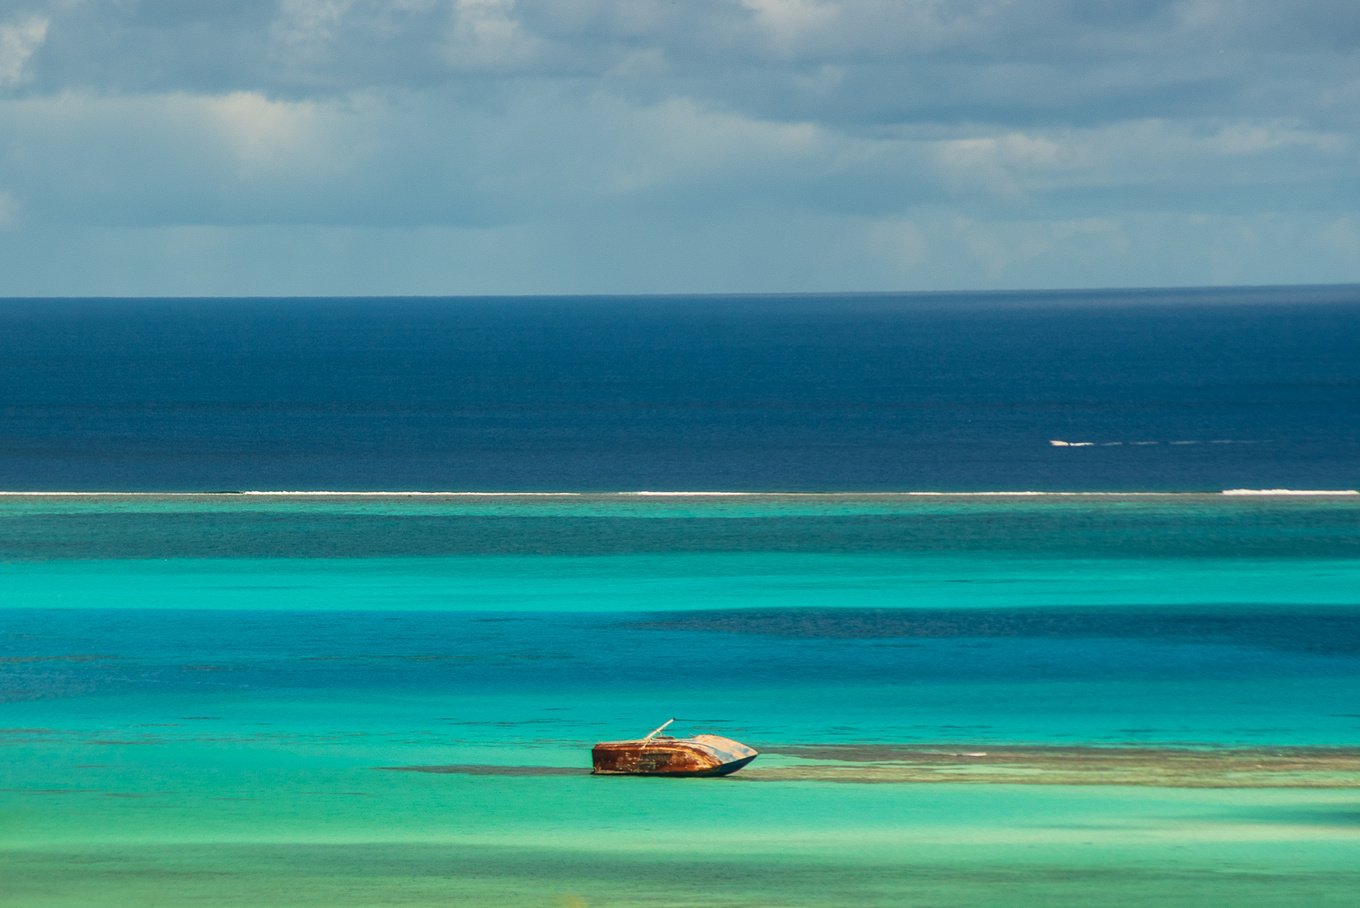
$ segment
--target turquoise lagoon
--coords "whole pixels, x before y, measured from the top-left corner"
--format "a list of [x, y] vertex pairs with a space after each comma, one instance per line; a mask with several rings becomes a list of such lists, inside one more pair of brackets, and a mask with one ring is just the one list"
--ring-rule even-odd
[[[1360, 737], [1360, 497], [1176, 495], [1014, 496], [673, 496], [35, 495], [0, 500], [0, 905], [1152, 905], [1360, 905], [1360, 790], [1346, 789], [781, 782], [742, 774], [723, 780], [606, 779], [583, 774], [592, 741], [642, 733], [669, 717], [771, 750], [755, 766], [796, 765], [788, 747], [815, 744], [1033, 745], [1225, 748], [1354, 747]], [[390, 767], [464, 765], [462, 773], [397, 772]]]

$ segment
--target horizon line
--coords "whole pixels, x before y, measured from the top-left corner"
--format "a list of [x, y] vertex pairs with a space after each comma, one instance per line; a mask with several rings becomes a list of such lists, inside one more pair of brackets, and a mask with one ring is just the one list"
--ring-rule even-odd
[[688, 299], [723, 299], [872, 298], [945, 296], [949, 297], [1053, 294], [1068, 295], [1103, 293], [1135, 295], [1149, 293], [1203, 293], [1219, 291], [1343, 290], [1360, 289], [1360, 282], [1333, 282], [1328, 283], [1211, 284], [960, 289], [823, 290], [813, 291], [699, 291], [577, 292], [471, 293], [463, 292], [412, 294], [262, 294], [240, 295], [204, 294], [73, 295], [0, 295], [0, 302], [24, 301], [231, 300], [342, 300], [347, 301], [370, 300], [621, 300], [638, 298], [679, 300]]

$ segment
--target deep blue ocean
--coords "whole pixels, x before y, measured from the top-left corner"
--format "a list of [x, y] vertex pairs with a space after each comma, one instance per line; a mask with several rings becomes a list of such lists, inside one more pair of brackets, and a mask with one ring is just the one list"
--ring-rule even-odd
[[[1360, 881], [1360, 385], [1360, 287], [1278, 289], [719, 298], [0, 300], [0, 908], [448, 905], [576, 908], [898, 906], [1355, 907]], [[639, 736], [674, 716], [679, 733], [719, 732], [763, 750], [756, 763], [724, 781], [587, 776], [594, 741]], [[969, 759], [989, 751], [1137, 753], [1143, 775], [1112, 785], [969, 773], [903, 782], [892, 754], [907, 746]], [[1188, 754], [1235, 754], [1237, 770], [1191, 784], [1179, 774]], [[1351, 761], [1349, 770], [1262, 770], [1280, 757]]]
[[0, 489], [195, 491], [254, 489], [596, 490], [675, 489], [770, 490], [1216, 490], [1235, 487], [1352, 488], [1360, 475], [1360, 287], [1273, 289], [719, 298], [0, 300]]

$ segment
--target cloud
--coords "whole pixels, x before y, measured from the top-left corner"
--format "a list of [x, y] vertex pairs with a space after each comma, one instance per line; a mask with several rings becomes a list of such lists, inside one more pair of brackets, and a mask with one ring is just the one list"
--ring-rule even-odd
[[315, 100], [272, 99], [261, 93], [100, 95], [80, 92], [0, 101], [0, 182], [23, 200], [30, 223], [158, 225], [303, 223], [359, 226], [508, 224], [561, 215], [602, 218], [649, 210], [686, 218], [721, 218], [743, 210], [805, 210], [852, 216], [908, 218], [919, 206], [954, 204], [963, 218], [1049, 217], [1064, 221], [1107, 216], [1111, 193], [1123, 194], [1122, 209], [1201, 211], [1239, 193], [1272, 193], [1331, 210], [1356, 205], [1360, 150], [1347, 133], [1312, 130], [1292, 121], [1137, 121], [1095, 126], [1020, 130], [971, 127], [896, 130], [867, 135], [812, 121], [760, 119], [682, 97], [650, 100], [623, 98], [593, 83], [515, 82], [488, 100], [449, 90], [371, 91]]
[[452, 32], [443, 54], [453, 69], [465, 71], [513, 71], [538, 56], [539, 39], [526, 33], [517, 17], [513, 0], [455, 0]]
[[[603, 259], [612, 248], [669, 290], [691, 279], [666, 257], [687, 253], [707, 261], [708, 275], [749, 286], [734, 261], [759, 262], [785, 248], [783, 268], [750, 265], [767, 283], [840, 281], [887, 288], [903, 281], [962, 287], [975, 280], [1048, 284], [1215, 280], [1270, 273], [1241, 250], [1285, 241], [1299, 256], [1279, 260], [1276, 278], [1310, 272], [1299, 264], [1310, 249], [1316, 274], [1360, 278], [1345, 232], [1360, 214], [1360, 53], [1360, 6], [1346, 0], [549, 0], [32, 0], [0, 23], [0, 183], [5, 189], [8, 248], [64, 236], [123, 236], [192, 260], [246, 253], [259, 236], [317, 237], [318, 250], [342, 247], [349, 236], [448, 236], [483, 250], [472, 271], [509, 243], [544, 280], [508, 275], [503, 287], [629, 286], [631, 267]], [[580, 274], [559, 247], [619, 276]]]
[[47, 19], [36, 16], [30, 16], [12, 24], [0, 24], [0, 89], [26, 81], [32, 75], [26, 72], [26, 65], [33, 54], [46, 38], [49, 23]]
[[979, 187], [1004, 200], [1020, 202], [1027, 198], [1021, 174], [1070, 170], [1074, 155], [1069, 145], [1045, 137], [1013, 132], [1004, 135], [948, 140], [936, 143], [935, 158], [947, 182], [957, 189]]
[[[848, 109], [865, 121], [883, 122], [969, 110], [1013, 117], [1058, 109], [1075, 118], [1098, 116], [1097, 105], [1157, 116], [1172, 102], [1200, 113], [1234, 114], [1222, 105], [1299, 102], [1324, 78], [1354, 72], [1337, 48], [1338, 35], [1360, 35], [1360, 7], [1331, 0], [1280, 0], [1100, 2], [1069, 0], [571, 0], [205, 0], [188, 4], [170, 0], [47, 0], [51, 36], [39, 75], [46, 91], [114, 85], [124, 90], [239, 90], [313, 95], [400, 85], [408, 87], [455, 82], [473, 73], [551, 78], [603, 76], [638, 54], [664, 58], [688, 95], [739, 105], [809, 103], [829, 117]], [[810, 73], [827, 65], [845, 72], [844, 88], [819, 106], [799, 89]]]
[[743, 0], [743, 5], [753, 12], [757, 24], [776, 53], [788, 55], [800, 47], [816, 42], [817, 37], [833, 28], [842, 8], [839, 4], [820, 0]]

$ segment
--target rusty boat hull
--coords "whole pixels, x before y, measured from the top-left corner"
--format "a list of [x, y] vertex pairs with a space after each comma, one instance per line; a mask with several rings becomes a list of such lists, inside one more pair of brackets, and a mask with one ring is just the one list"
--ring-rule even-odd
[[688, 738], [655, 737], [648, 739], [597, 743], [592, 750], [593, 773], [604, 775], [630, 775], [707, 777], [728, 775], [749, 764], [759, 754], [755, 750], [730, 739], [714, 735], [699, 735]]

